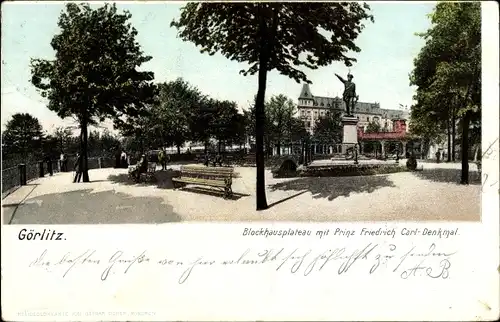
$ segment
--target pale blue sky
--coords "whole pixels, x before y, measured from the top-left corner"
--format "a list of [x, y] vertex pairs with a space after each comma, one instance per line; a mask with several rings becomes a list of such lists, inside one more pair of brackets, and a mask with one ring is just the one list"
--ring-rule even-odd
[[[412, 71], [413, 60], [424, 43], [413, 33], [425, 31], [430, 25], [427, 15], [432, 11], [435, 2], [419, 3], [382, 3], [370, 2], [375, 23], [368, 23], [356, 42], [362, 51], [356, 55], [358, 62], [351, 68], [361, 102], [380, 102], [382, 108], [397, 109], [399, 104], [410, 105], [414, 91], [409, 85], [408, 74]], [[154, 72], [156, 81], [168, 81], [181, 77], [195, 85], [204, 93], [217, 98], [237, 101], [241, 109], [246, 109], [257, 91], [257, 76], [242, 76], [237, 72], [246, 66], [230, 61], [220, 55], [211, 56], [200, 53], [198, 48], [177, 38], [175, 29], [169, 26], [171, 21], [178, 16], [183, 3], [118, 3], [118, 8], [129, 10], [133, 16], [131, 21], [138, 31], [138, 40], [145, 52], [154, 57], [144, 68]], [[52, 58], [54, 54], [50, 45], [53, 35], [58, 31], [57, 19], [64, 6], [63, 2], [46, 4], [42, 2], [26, 4], [2, 2], [2, 66], [1, 77], [2, 129], [11, 115], [17, 112], [28, 112], [39, 118], [45, 130], [50, 130], [57, 126], [71, 124], [71, 120], [63, 121], [45, 107], [45, 103], [30, 83], [29, 58]], [[334, 73], [345, 75], [349, 70], [341, 63], [335, 63], [329, 66], [305, 72], [312, 82], [311, 89], [314, 96], [334, 96], [342, 92], [342, 84], [334, 77]], [[296, 101], [302, 85], [275, 72], [271, 72], [268, 77], [266, 97], [277, 94], [284, 94]]]

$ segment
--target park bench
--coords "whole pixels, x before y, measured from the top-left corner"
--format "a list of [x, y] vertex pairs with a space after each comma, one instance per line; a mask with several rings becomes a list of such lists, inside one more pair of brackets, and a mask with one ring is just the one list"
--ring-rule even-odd
[[183, 187], [189, 184], [196, 185], [209, 186], [214, 188], [221, 189], [224, 193], [224, 198], [232, 197], [232, 178], [234, 174], [234, 169], [231, 167], [212, 167], [190, 166], [181, 166], [179, 177], [172, 178], [173, 183], [175, 188]]
[[[157, 164], [154, 162], [148, 162], [148, 166], [146, 172], [142, 172], [139, 177], [140, 178], [144, 176], [147, 182], [148, 181], [154, 181]], [[129, 177], [130, 179], [134, 179], [136, 178], [132, 178], [131, 173], [132, 175], [132, 171], [130, 171], [134, 168], [130, 168], [129, 171]]]
[[147, 181], [152, 181], [155, 179], [155, 175], [157, 164], [154, 162], [148, 162], [148, 167], [146, 172], [145, 173], [141, 173], [141, 176], [145, 176]]

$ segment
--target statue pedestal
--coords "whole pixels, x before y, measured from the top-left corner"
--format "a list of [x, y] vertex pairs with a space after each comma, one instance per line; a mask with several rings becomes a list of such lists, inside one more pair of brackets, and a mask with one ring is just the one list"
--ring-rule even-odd
[[358, 142], [358, 136], [357, 125], [359, 121], [356, 117], [348, 116], [344, 116], [342, 119], [343, 130], [342, 153], [345, 154], [348, 148], [354, 147]]

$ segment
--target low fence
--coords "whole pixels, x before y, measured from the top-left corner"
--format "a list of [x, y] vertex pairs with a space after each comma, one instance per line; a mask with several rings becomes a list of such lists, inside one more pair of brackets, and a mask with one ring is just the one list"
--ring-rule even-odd
[[[23, 185], [32, 180], [47, 176], [66, 170], [65, 172], [69, 172], [74, 171], [74, 165], [76, 161], [76, 157], [70, 157], [67, 161], [67, 169], [64, 169], [62, 162], [58, 160], [33, 162], [26, 164], [19, 164], [18, 166], [2, 169], [2, 196], [11, 189]], [[104, 157], [96, 157], [92, 158], [88, 158], [88, 169], [110, 168], [114, 166], [114, 161], [112, 158]]]

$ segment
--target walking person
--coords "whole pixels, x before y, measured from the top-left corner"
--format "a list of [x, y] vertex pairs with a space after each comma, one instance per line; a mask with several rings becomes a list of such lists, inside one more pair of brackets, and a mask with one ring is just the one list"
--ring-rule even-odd
[[62, 172], [66, 172], [67, 170], [67, 161], [66, 156], [63, 151], [62, 153], [61, 151], [60, 158], [60, 171]]
[[164, 160], [165, 164], [165, 170], [168, 170], [168, 167], [167, 167], [171, 159], [169, 154], [165, 151], [165, 156]]
[[127, 154], [122, 149], [121, 158], [121, 168], [128, 168], [127, 161]]
[[121, 154], [120, 150], [117, 150], [115, 154], [115, 168], [121, 168], [121, 163], [120, 165], [121, 159]]
[[437, 162], [438, 163], [440, 163], [440, 158], [441, 154], [438, 150], [435, 154]]
[[216, 167], [217, 165], [218, 164], [221, 168], [222, 166], [222, 156], [218, 153], [215, 158], [213, 162], [213, 166]]
[[133, 178], [135, 182], [139, 182], [141, 173], [143, 173], [147, 171], [148, 165], [148, 160], [146, 154], [142, 154], [141, 158], [137, 164], [133, 167], [129, 169], [129, 175]]
[[207, 152], [204, 157], [204, 165], [208, 167], [209, 165], [210, 160], [210, 156], [208, 152]]
[[161, 149], [158, 154], [158, 160], [161, 165], [162, 169], [162, 170], [166, 170], [166, 160], [165, 151], [162, 149]]
[[74, 165], [75, 172], [75, 176], [73, 182], [74, 183], [79, 183], [82, 177], [82, 173], [81, 164], [82, 160], [81, 155], [80, 153], [77, 153], [77, 157], [76, 161]]

